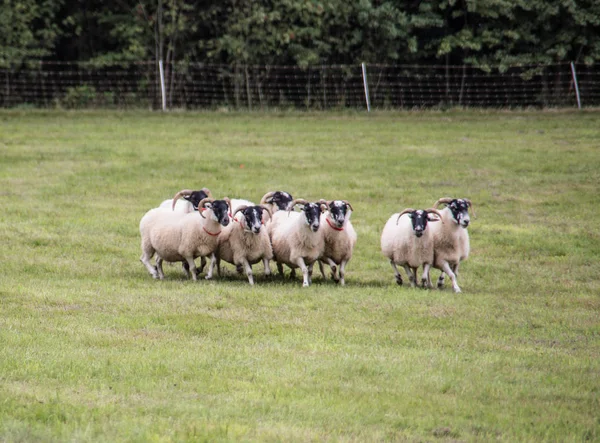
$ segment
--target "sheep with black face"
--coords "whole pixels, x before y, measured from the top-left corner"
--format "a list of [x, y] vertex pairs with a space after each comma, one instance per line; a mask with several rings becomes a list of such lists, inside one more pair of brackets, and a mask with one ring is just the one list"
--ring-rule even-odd
[[319, 268], [324, 279], [325, 277], [323, 263], [329, 264], [332, 272], [331, 276], [335, 282], [345, 285], [345, 268], [350, 259], [352, 258], [353, 250], [357, 240], [357, 235], [350, 220], [350, 217], [353, 211], [352, 205], [346, 200], [335, 200], [331, 201], [321, 200], [320, 202], [326, 206], [327, 211], [321, 215], [321, 223], [323, 226], [324, 250], [323, 254], [319, 259]]
[[221, 275], [220, 261], [223, 260], [245, 270], [250, 285], [254, 285], [254, 280], [251, 265], [263, 261], [265, 276], [271, 276], [269, 262], [273, 257], [272, 246], [267, 232], [263, 224], [264, 213], [270, 214], [269, 208], [262, 205], [255, 206], [240, 206], [233, 212], [233, 221], [228, 227], [224, 228], [222, 233], [219, 237], [218, 248], [216, 252], [216, 262], [218, 275]]
[[422, 286], [432, 288], [429, 272], [434, 260], [434, 245], [432, 232], [428, 227], [430, 222], [436, 222], [441, 219], [441, 215], [436, 209], [416, 210], [409, 207], [398, 213], [394, 214], [388, 219], [381, 236], [381, 246], [382, 252], [388, 259], [394, 271], [397, 284], [402, 285], [403, 281], [397, 265], [403, 266], [408, 276], [411, 286], [416, 286], [416, 281], [418, 268], [422, 266], [423, 270], [421, 280]]
[[[163, 279], [162, 262], [184, 262], [188, 265], [186, 269], [193, 279], [198, 280], [194, 258], [211, 256], [211, 266], [205, 279], [212, 279], [212, 268], [216, 259], [214, 253], [217, 248], [221, 228], [229, 224], [230, 201], [227, 197], [222, 200], [215, 200], [211, 198], [206, 198], [198, 203], [198, 211], [182, 214], [166, 208], [155, 208], [147, 212], [140, 221], [140, 227], [142, 255], [140, 259], [151, 275], [155, 278]], [[156, 266], [151, 265], [150, 259], [156, 254]]]
[[442, 288], [444, 284], [444, 273], [448, 274], [451, 280], [454, 292], [460, 293], [462, 289], [458, 286], [457, 279], [458, 269], [461, 261], [467, 259], [470, 251], [469, 235], [467, 229], [470, 223], [469, 209], [473, 210], [473, 205], [469, 199], [463, 199], [441, 198], [434, 205], [434, 209], [443, 204], [447, 206], [441, 210], [443, 224], [437, 224], [432, 230], [434, 242], [434, 261], [433, 266], [442, 271], [439, 277], [437, 284], [438, 288]]
[[[175, 211], [186, 213], [197, 211], [199, 202], [206, 198], [212, 198], [212, 192], [207, 188], [203, 188], [200, 190], [194, 190], [184, 189], [176, 193], [172, 199], [163, 200], [159, 207], [166, 208], [171, 208]], [[179, 200], [183, 197], [184, 200]]]
[[[312, 271], [314, 263], [322, 255], [324, 248], [324, 243], [320, 226], [320, 215], [327, 207], [321, 203], [312, 203], [302, 199], [297, 199], [290, 202], [287, 211], [279, 211], [274, 213], [272, 218], [273, 228], [271, 235], [274, 259], [277, 263], [279, 274], [283, 276], [283, 263], [293, 269], [300, 268], [303, 274], [303, 286], [310, 286], [312, 278]], [[291, 212], [296, 205], [301, 205], [301, 212]]]

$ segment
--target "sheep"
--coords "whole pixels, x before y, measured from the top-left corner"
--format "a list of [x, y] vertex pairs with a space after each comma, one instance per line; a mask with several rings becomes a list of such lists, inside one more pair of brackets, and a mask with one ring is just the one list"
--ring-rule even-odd
[[[172, 210], [184, 213], [194, 212], [198, 210], [198, 203], [205, 198], [212, 198], [212, 192], [207, 188], [202, 188], [202, 190], [196, 191], [184, 189], [175, 194], [175, 196], [171, 199], [165, 200], [158, 206], [165, 208], [172, 208]], [[186, 201], [179, 200], [182, 196]]]
[[[427, 228], [429, 222], [436, 222], [442, 219], [441, 213], [435, 209], [418, 210], [407, 208], [399, 213], [393, 214], [386, 223], [381, 236], [381, 251], [388, 259], [395, 273], [397, 285], [403, 285], [402, 277], [396, 265], [403, 266], [408, 276], [412, 287], [416, 287], [417, 269], [423, 265], [423, 273], [421, 278], [422, 286], [432, 288], [429, 271], [434, 259], [434, 246], [432, 230]], [[432, 213], [441, 218], [433, 218]]]
[[263, 196], [260, 202], [261, 205], [265, 205], [269, 208], [271, 213], [275, 212], [278, 210], [287, 210], [289, 205], [293, 201], [293, 197], [288, 193], [284, 191], [273, 191], [269, 192]]
[[[280, 275], [283, 275], [283, 263], [293, 269], [300, 268], [303, 274], [303, 287], [311, 285], [312, 275], [312, 270], [314, 263], [322, 255], [324, 248], [324, 243], [320, 226], [320, 217], [326, 206], [320, 203], [310, 203], [303, 199], [295, 199], [290, 203], [286, 212], [280, 211], [274, 213], [272, 218], [273, 228], [271, 236], [274, 257]], [[302, 213], [291, 211], [297, 205], [302, 205]]]
[[[233, 222], [219, 235], [218, 248], [216, 254], [217, 275], [221, 276], [220, 261], [223, 260], [245, 269], [250, 285], [254, 285], [254, 282], [251, 265], [263, 261], [265, 276], [269, 277], [271, 274], [269, 262], [273, 257], [272, 247], [268, 234], [263, 226], [263, 212], [271, 213], [269, 208], [262, 205], [248, 206], [244, 205], [238, 207], [233, 213]], [[235, 215], [240, 212], [240, 216]]]
[[432, 227], [432, 231], [434, 242], [434, 258], [433, 267], [442, 271], [439, 277], [437, 284], [438, 288], [444, 287], [444, 273], [448, 274], [452, 282], [452, 286], [455, 293], [460, 293], [461, 290], [457, 282], [457, 276], [459, 265], [461, 261], [467, 259], [470, 250], [469, 239], [467, 228], [470, 222], [469, 209], [474, 210], [471, 201], [467, 199], [440, 198], [434, 205], [435, 209], [441, 204], [448, 205], [441, 211], [443, 224], [437, 224]]
[[319, 259], [319, 268], [324, 279], [325, 277], [323, 262], [327, 263], [331, 268], [332, 272], [331, 276], [335, 282], [345, 286], [345, 267], [352, 256], [353, 250], [357, 240], [357, 235], [350, 220], [353, 209], [349, 201], [343, 200], [328, 201], [322, 200], [320, 202], [326, 205], [328, 211], [321, 215], [321, 223], [323, 224], [324, 250], [323, 254]]
[[[199, 211], [184, 214], [175, 212], [166, 208], [155, 208], [147, 212], [140, 221], [141, 244], [142, 254], [140, 259], [153, 278], [164, 279], [164, 274], [162, 268], [162, 261], [172, 262], [185, 261], [188, 265], [188, 279], [190, 271], [193, 280], [198, 280], [194, 258], [203, 257], [211, 256], [211, 264], [206, 279], [212, 278], [212, 268], [216, 259], [214, 253], [217, 249], [218, 237], [221, 232], [221, 226], [229, 225], [229, 214], [230, 202], [228, 198], [221, 200], [215, 200], [211, 198], [205, 198], [198, 203]], [[150, 262], [155, 253], [157, 255], [155, 267]]]

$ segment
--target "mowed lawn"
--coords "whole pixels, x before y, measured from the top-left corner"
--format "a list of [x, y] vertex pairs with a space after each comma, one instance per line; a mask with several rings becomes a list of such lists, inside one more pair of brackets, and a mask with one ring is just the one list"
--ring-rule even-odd
[[[600, 439], [600, 111], [331, 113], [206, 113], [15, 111], [0, 111], [0, 441], [579, 441]], [[359, 237], [354, 256], [347, 269], [345, 288], [324, 280], [316, 271], [311, 288], [301, 288], [301, 278], [265, 280], [261, 266], [255, 266], [255, 287], [228, 265], [226, 277], [209, 282], [185, 280], [179, 264], [165, 266], [166, 280], [154, 281], [140, 262], [139, 220], [145, 212], [184, 188], [210, 187], [215, 197], [237, 197], [258, 201], [266, 191], [285, 190], [302, 199], [349, 199], [355, 210], [351, 218]], [[463, 291], [414, 289], [397, 286], [391, 268], [380, 252], [380, 234], [388, 216], [407, 207], [428, 208], [440, 197], [471, 198], [476, 216], [470, 225], [471, 257], [461, 265], [459, 283]]]

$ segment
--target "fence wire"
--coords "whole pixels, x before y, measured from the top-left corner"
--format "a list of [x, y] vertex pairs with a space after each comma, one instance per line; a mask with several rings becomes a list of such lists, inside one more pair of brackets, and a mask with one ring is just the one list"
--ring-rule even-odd
[[[346, 108], [364, 109], [366, 101], [361, 65], [325, 65], [308, 67], [239, 65], [230, 66], [195, 63], [172, 63], [164, 65], [165, 101], [168, 109], [213, 109], [223, 107], [234, 109], [257, 109], [286, 108], [322, 110]], [[516, 108], [525, 107], [577, 107], [573, 73], [569, 63], [552, 65], [516, 67], [486, 71], [469, 66], [366, 65], [371, 109], [404, 109], [446, 107]], [[162, 107], [161, 80], [157, 63], [149, 62], [103, 65], [85, 63], [30, 62], [0, 67], [0, 107], [123, 108], [143, 108], [158, 109]], [[582, 106], [600, 106], [600, 65], [574, 64]]]

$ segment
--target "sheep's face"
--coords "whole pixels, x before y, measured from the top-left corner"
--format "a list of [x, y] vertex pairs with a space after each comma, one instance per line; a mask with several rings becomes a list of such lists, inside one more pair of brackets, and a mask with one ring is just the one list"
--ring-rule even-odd
[[198, 209], [198, 205], [200, 201], [208, 197], [209, 197], [207, 193], [202, 190], [198, 191], [194, 191], [189, 195], [184, 195], [183, 198], [191, 203], [195, 211], [199, 210]]
[[463, 228], [467, 228], [470, 222], [469, 208], [469, 204], [463, 199], [454, 199], [448, 206], [452, 213], [453, 221], [458, 224]]
[[229, 206], [226, 201], [222, 200], [216, 200], [211, 203], [206, 205], [206, 207], [212, 209], [212, 219], [223, 226], [227, 226], [229, 223]]
[[319, 228], [320, 224], [320, 217], [322, 210], [322, 206], [318, 203], [307, 203], [301, 208], [304, 213], [306, 223], [313, 232], [317, 232]]
[[343, 201], [337, 200], [330, 203], [328, 207], [329, 212], [329, 216], [332, 221], [337, 228], [342, 228], [346, 220], [350, 218], [351, 211], [349, 205]]
[[254, 234], [258, 234], [262, 228], [263, 222], [263, 209], [259, 206], [251, 206], [241, 211], [244, 217], [240, 221], [245, 231], [250, 232]]
[[424, 210], [416, 210], [407, 214], [411, 220], [413, 231], [416, 237], [422, 237], [423, 234], [427, 227], [428, 222], [434, 222], [439, 220], [436, 216]]
[[292, 197], [289, 193], [282, 191], [276, 191], [270, 200], [270, 204], [271, 203], [276, 206], [278, 210], [287, 210], [290, 202], [294, 199]]

